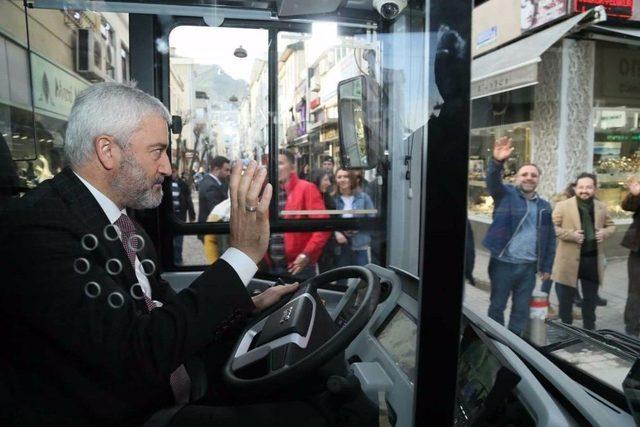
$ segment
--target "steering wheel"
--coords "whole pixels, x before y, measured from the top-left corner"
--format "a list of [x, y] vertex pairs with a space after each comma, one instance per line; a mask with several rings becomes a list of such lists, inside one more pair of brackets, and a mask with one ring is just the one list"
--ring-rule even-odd
[[[243, 390], [273, 390], [309, 375], [347, 347], [367, 323], [377, 306], [380, 294], [379, 278], [366, 268], [358, 266], [348, 266], [331, 270], [303, 282], [291, 299], [265, 317], [258, 318], [243, 331], [223, 369], [223, 380], [232, 388]], [[319, 285], [347, 278], [356, 278], [339, 301], [333, 316], [329, 314], [317, 292]], [[341, 328], [337, 325], [335, 318], [349, 303], [353, 309], [358, 304], [353, 314]]]

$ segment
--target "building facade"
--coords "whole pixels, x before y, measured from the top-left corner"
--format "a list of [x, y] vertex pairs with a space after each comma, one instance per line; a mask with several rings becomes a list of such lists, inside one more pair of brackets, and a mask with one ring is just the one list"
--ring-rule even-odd
[[[522, 8], [512, 8], [503, 0], [489, 0], [474, 10], [472, 105], [469, 176], [469, 215], [477, 231], [476, 236], [480, 240], [492, 218], [493, 202], [486, 192], [484, 180], [487, 163], [491, 158], [493, 140], [505, 135], [513, 138], [515, 151], [505, 165], [507, 181], [512, 180], [519, 165], [525, 162], [533, 162], [540, 166], [542, 173], [538, 190], [541, 196], [551, 200], [561, 198], [566, 187], [583, 171], [597, 173], [599, 182], [598, 198], [606, 203], [618, 226], [618, 233], [624, 233], [630, 221], [630, 214], [621, 210], [620, 203], [626, 194], [625, 182], [627, 175], [640, 172], [640, 134], [638, 130], [640, 74], [640, 22], [634, 20], [639, 6], [629, 1], [629, 15], [623, 18], [603, 15], [597, 11], [579, 11], [574, 2], [550, 1], [545, 14], [538, 16], [522, 0]], [[618, 239], [609, 239], [608, 256], [623, 255]]]
[[7, 0], [0, 3], [0, 131], [14, 160], [22, 187], [27, 188], [51, 177], [64, 166], [62, 149], [67, 118], [77, 94], [95, 81], [125, 81], [129, 79], [128, 15], [124, 14], [32, 9], [25, 9], [21, 0]]

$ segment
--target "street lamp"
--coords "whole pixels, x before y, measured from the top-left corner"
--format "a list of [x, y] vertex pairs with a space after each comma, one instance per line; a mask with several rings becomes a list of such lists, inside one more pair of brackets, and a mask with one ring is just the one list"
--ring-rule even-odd
[[234, 56], [236, 56], [238, 58], [246, 58], [247, 56], [247, 51], [240, 45], [239, 47], [234, 50]]

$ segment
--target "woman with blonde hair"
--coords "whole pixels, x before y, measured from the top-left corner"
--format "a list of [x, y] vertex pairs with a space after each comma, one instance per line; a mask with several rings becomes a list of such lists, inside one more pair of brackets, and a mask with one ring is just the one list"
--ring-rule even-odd
[[[353, 265], [364, 265], [369, 263], [369, 255], [371, 240], [371, 235], [368, 231], [354, 230], [348, 231], [337, 231], [333, 233], [338, 245], [337, 266]], [[336, 209], [345, 211], [356, 210], [374, 209], [371, 199], [365, 192], [358, 188], [357, 178], [353, 172], [340, 167], [336, 172], [335, 177], [337, 190], [335, 197]], [[366, 216], [363, 214], [354, 214], [346, 212], [342, 214], [342, 218], [349, 218]]]

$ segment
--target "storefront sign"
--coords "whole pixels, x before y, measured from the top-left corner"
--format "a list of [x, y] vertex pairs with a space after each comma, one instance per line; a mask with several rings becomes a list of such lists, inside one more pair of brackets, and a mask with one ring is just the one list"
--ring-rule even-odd
[[471, 97], [474, 99], [494, 94], [508, 91], [527, 86], [533, 85], [537, 83], [537, 63], [533, 63], [528, 65], [521, 67], [476, 81], [472, 81], [471, 88]]
[[567, 0], [521, 0], [521, 10], [520, 18], [522, 31], [528, 31], [566, 15], [567, 13]]
[[622, 18], [627, 19], [632, 17], [633, 13], [633, 6], [634, 0], [575, 0], [574, 11], [581, 13], [597, 6], [604, 6], [607, 16], [610, 17]]
[[322, 129], [321, 128], [320, 135], [320, 139], [319, 137], [320, 142], [324, 142], [336, 140], [338, 137], [338, 129], [336, 125], [330, 125], [332, 126], [327, 125], [327, 126]]
[[488, 0], [474, 8], [472, 18], [472, 54], [474, 57], [486, 51], [500, 46], [520, 36], [521, 35], [520, 22], [520, 5], [519, 1], [509, 0]]
[[602, 46], [597, 46], [597, 58], [596, 62], [598, 66], [596, 73], [596, 96], [604, 98], [612, 98], [633, 100], [634, 105], [640, 97], [640, 51], [622, 46], [618, 47]]
[[[607, 134], [603, 137], [607, 140], [605, 141], [616, 142], [636, 142], [640, 141], [640, 134], [634, 133], [636, 134], [630, 133], [626, 133], [624, 134]], [[604, 138], [596, 134], [596, 138]]]
[[58, 116], [68, 117], [76, 97], [79, 92], [88, 87], [88, 83], [75, 76], [71, 73], [65, 70], [35, 54], [31, 53], [32, 84], [34, 97], [34, 107], [54, 113]]
[[497, 26], [492, 26], [492, 27], [479, 33], [477, 38], [476, 47], [481, 47], [491, 43], [495, 41], [497, 37], [498, 31]]
[[626, 123], [626, 111], [622, 110], [598, 110], [599, 116], [600, 116], [598, 122], [600, 128], [605, 129], [625, 127]]

